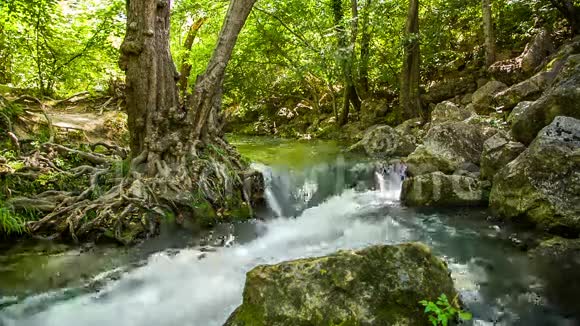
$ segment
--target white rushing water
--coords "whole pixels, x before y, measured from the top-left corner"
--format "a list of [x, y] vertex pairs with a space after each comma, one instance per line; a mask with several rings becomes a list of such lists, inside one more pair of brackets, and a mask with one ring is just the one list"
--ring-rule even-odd
[[[204, 254], [197, 249], [185, 249], [173, 254], [162, 252], [151, 256], [145, 265], [129, 272], [96, 293], [54, 303], [45, 310], [31, 315], [25, 312], [31, 300], [41, 300], [35, 296], [9, 308], [8, 315], [19, 316], [16, 320], [9, 318], [3, 322], [8, 326], [18, 325], [67, 326], [79, 325], [90, 326], [104, 325], [143, 326], [176, 325], [207, 326], [222, 325], [230, 314], [241, 302], [246, 272], [260, 264], [269, 264], [299, 258], [323, 255], [342, 249], [358, 248], [377, 243], [400, 242], [409, 240], [410, 233], [389, 216], [378, 219], [362, 218], [397, 203], [401, 182], [395, 179], [383, 183], [379, 190], [357, 191], [345, 190], [340, 194], [329, 198], [320, 205], [306, 209], [296, 218], [281, 217], [264, 222], [257, 222], [256, 229], [260, 235], [254, 240], [244, 244], [235, 244], [228, 248], [220, 248], [215, 252]], [[282, 215], [282, 209], [270, 188], [270, 183], [266, 193], [271, 208], [275, 215]], [[313, 191], [312, 182], [306, 181], [304, 191]]]
[[[456, 210], [441, 212], [424, 212], [402, 207], [398, 203], [404, 166], [384, 166], [365, 163], [349, 164], [340, 161], [336, 164], [319, 165], [299, 172], [275, 171], [266, 166], [253, 166], [264, 173], [267, 185], [265, 193], [271, 218], [245, 225], [240, 230], [251, 229], [250, 236], [234, 232], [224, 237], [226, 245], [208, 253], [200, 247], [162, 251], [151, 256], [137, 267], [123, 266], [99, 275], [85, 289], [72, 288], [31, 296], [25, 299], [0, 296], [0, 322], [2, 326], [221, 326], [241, 302], [246, 272], [259, 264], [272, 264], [299, 258], [325, 255], [343, 249], [356, 249], [379, 243], [390, 244], [412, 241], [421, 241], [431, 246], [436, 254], [448, 262], [455, 284], [468, 308], [474, 315], [474, 325], [575, 325], [573, 320], [569, 320], [550, 309], [550, 304], [537, 294], [544, 285], [533, 275], [527, 257], [517, 249], [510, 250], [498, 242], [496, 229], [469, 226], [469, 219]], [[485, 221], [484, 216], [475, 216], [475, 221]], [[478, 213], [470, 210], [467, 215]]]

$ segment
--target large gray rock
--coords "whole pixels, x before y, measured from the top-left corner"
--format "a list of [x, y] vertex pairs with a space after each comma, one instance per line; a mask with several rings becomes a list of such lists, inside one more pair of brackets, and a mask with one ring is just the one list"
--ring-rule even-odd
[[541, 129], [550, 124], [556, 116], [567, 116], [580, 118], [580, 54], [570, 56], [562, 69], [554, 81], [552, 87], [542, 95], [542, 97], [529, 106], [526, 110], [522, 112], [513, 120], [512, 127], [512, 133], [515, 139], [525, 144], [531, 143]]
[[523, 101], [530, 101], [537, 100], [544, 90], [548, 88], [555, 76], [555, 74], [551, 72], [540, 72], [532, 77], [512, 86], [505, 90], [495, 95], [494, 100], [496, 104], [506, 110], [511, 110], [519, 103]]
[[486, 184], [481, 182], [477, 179], [471, 177], [460, 175], [446, 175], [440, 172], [433, 172], [435, 173], [426, 174], [415, 177], [407, 178], [404, 182], [401, 197], [402, 202], [408, 206], [429, 206], [442, 207], [465, 206], [482, 206], [487, 205], [488, 195], [488, 191], [486, 191]]
[[365, 134], [362, 140], [350, 148], [349, 151], [364, 152], [370, 156], [383, 158], [407, 156], [414, 151], [416, 147], [411, 137], [407, 135], [403, 135], [393, 128], [389, 126], [376, 126], [369, 129]]
[[550, 34], [546, 29], [540, 29], [530, 42], [526, 46], [523, 52], [520, 56], [522, 72], [527, 73], [533, 73], [537, 67], [539, 67], [546, 58], [550, 55], [555, 52], [555, 47]]
[[507, 119], [507, 123], [511, 126], [518, 120], [520, 115], [521, 115], [528, 110], [528, 108], [535, 102], [529, 101], [525, 101], [518, 103], [514, 109], [512, 110]]
[[477, 87], [475, 80], [471, 77], [460, 77], [458, 78], [451, 78], [431, 83], [428, 87], [426, 94], [422, 95], [422, 100], [425, 104], [436, 103], [451, 99], [459, 95], [475, 91]]
[[500, 61], [493, 64], [488, 70], [492, 77], [509, 85], [517, 84], [519, 82], [527, 78], [537, 71], [538, 68], [554, 50], [554, 47], [549, 33], [545, 30], [541, 28], [536, 34], [530, 43], [528, 43], [524, 51], [516, 58]]
[[411, 140], [416, 144], [425, 136], [426, 132], [422, 118], [416, 118], [410, 119], [405, 121], [396, 127], [394, 128], [398, 133], [407, 137]]
[[414, 176], [439, 171], [449, 174], [454, 172], [461, 164], [467, 162], [479, 165], [484, 142], [485, 138], [480, 127], [463, 122], [449, 122], [432, 126], [424, 139], [424, 144], [418, 147], [405, 161], [408, 166], [408, 172]]
[[389, 101], [385, 99], [376, 99], [372, 98], [364, 100], [361, 104], [361, 119], [365, 124], [370, 125], [378, 122], [386, 116], [389, 110]]
[[448, 101], [444, 101], [444, 102], [437, 104], [431, 113], [431, 120], [432, 124], [437, 124], [450, 121], [462, 121], [468, 118], [472, 115], [472, 112], [464, 108], [458, 106], [452, 102]]
[[491, 112], [495, 103], [494, 102], [494, 97], [499, 93], [507, 89], [507, 85], [499, 81], [492, 80], [494, 81], [490, 81], [480, 88], [473, 94], [472, 101], [473, 106], [475, 110], [478, 114], [485, 114]]
[[580, 228], [580, 120], [568, 117], [557, 117], [551, 124], [543, 129], [531, 145], [521, 155], [498, 172], [494, 178], [490, 201], [491, 206], [503, 216], [516, 222], [522, 221], [536, 225], [540, 228], [548, 231], [566, 234], [577, 235]]
[[498, 170], [506, 166], [510, 162], [514, 160], [525, 150], [525, 146], [520, 143], [512, 141], [508, 134], [504, 132], [498, 132], [492, 137], [485, 141], [481, 161], [481, 178], [488, 180], [492, 180]]
[[317, 326], [340, 325], [409, 325], [429, 325], [427, 318], [418, 302], [425, 299], [434, 300], [444, 292], [449, 298], [455, 297], [456, 293], [446, 265], [431, 253], [429, 248], [419, 242], [394, 246], [376, 246], [358, 251], [343, 251], [324, 257], [297, 260], [270, 266], [258, 266], [248, 273], [241, 306], [230, 317], [224, 326]]

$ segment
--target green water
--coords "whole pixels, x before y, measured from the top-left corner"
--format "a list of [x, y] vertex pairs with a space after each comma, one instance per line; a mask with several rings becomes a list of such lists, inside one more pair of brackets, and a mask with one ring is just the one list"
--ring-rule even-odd
[[250, 161], [278, 167], [285, 167], [293, 169], [299, 169], [321, 163], [334, 161], [339, 157], [352, 157], [352, 154], [345, 153], [346, 146], [335, 141], [321, 140], [292, 140], [269, 137], [253, 137], [249, 136], [227, 135], [228, 141], [238, 149], [240, 153]]

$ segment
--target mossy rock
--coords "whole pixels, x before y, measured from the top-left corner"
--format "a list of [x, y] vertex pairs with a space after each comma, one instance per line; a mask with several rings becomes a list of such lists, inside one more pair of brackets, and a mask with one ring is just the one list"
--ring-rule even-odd
[[580, 119], [580, 54], [570, 56], [554, 82], [552, 88], [544, 93], [541, 98], [534, 102], [512, 119], [512, 132], [516, 140], [525, 144], [529, 144], [535, 139], [537, 134], [545, 127], [549, 125], [558, 116], [568, 116]]
[[326, 257], [302, 259], [269, 266], [258, 266], [248, 273], [242, 304], [226, 322], [225, 326], [290, 326], [371, 325], [430, 325], [419, 301], [424, 299], [434, 300], [443, 293], [452, 298], [456, 295], [447, 267], [442, 261], [433, 255], [427, 246], [417, 243], [411, 243], [394, 246], [380, 245], [357, 251], [341, 251]]
[[464, 206], [486, 206], [489, 195], [488, 189], [483, 182], [471, 177], [460, 175], [446, 175], [440, 172], [435, 173], [427, 174], [409, 178], [404, 181], [401, 198], [404, 204], [410, 206], [432, 206], [441, 207]]
[[405, 161], [407, 163], [409, 173], [414, 176], [440, 171], [447, 174], [452, 173], [463, 163], [471, 163], [479, 165], [483, 148], [483, 144], [486, 139], [481, 126], [471, 124], [464, 122], [448, 122], [432, 126], [424, 139], [424, 144], [416, 149]]
[[533, 143], [516, 159], [498, 172], [494, 178], [490, 201], [491, 206], [504, 217], [513, 221], [529, 223], [548, 231], [571, 236], [577, 236], [580, 231], [580, 120], [568, 117], [557, 117], [552, 124], [543, 129]]

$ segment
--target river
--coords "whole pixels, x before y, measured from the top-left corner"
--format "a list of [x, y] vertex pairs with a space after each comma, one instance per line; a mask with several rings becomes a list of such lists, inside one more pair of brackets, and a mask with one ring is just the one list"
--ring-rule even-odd
[[324, 255], [342, 249], [360, 248], [374, 244], [394, 244], [411, 241], [421, 241], [431, 246], [436, 254], [447, 261], [457, 288], [467, 308], [474, 316], [473, 325], [575, 325], [579, 322], [575, 291], [562, 280], [578, 280], [577, 275], [562, 275], [562, 266], [548, 266], [531, 258], [515, 243], [514, 235], [522, 231], [495, 224], [492, 214], [484, 209], [414, 209], [402, 207], [398, 201], [402, 180], [397, 167], [342, 154], [340, 144], [320, 141], [300, 142], [261, 138], [231, 137], [230, 141], [266, 175], [266, 195], [268, 207], [259, 212], [259, 218], [251, 222], [218, 226], [214, 230], [198, 232], [193, 238], [189, 232], [166, 227], [160, 238], [133, 248], [98, 247], [80, 248], [44, 248], [29, 252], [13, 249], [0, 253], [0, 326], [7, 326], [98, 326], [220, 326], [241, 302], [246, 271], [260, 264], [270, 264], [292, 259]]

